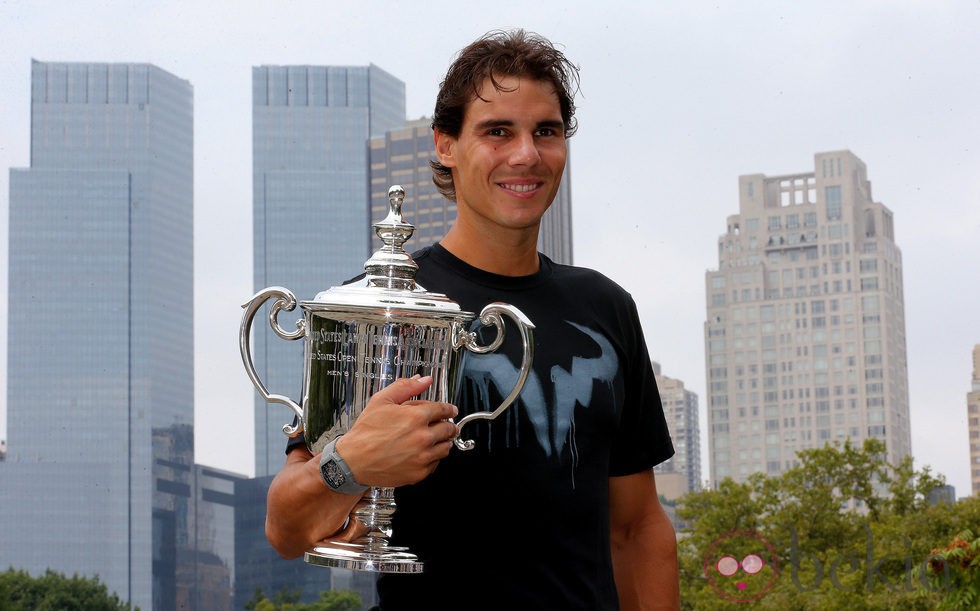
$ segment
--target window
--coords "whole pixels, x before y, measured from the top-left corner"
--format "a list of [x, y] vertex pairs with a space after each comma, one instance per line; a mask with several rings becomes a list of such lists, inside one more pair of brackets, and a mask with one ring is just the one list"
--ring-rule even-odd
[[877, 265], [877, 259], [861, 259], [860, 262], [860, 269], [859, 267], [861, 273], [869, 273], [876, 272], [878, 268]]
[[839, 220], [842, 218], [841, 202], [841, 186], [827, 186], [825, 190], [826, 217], [828, 221]]

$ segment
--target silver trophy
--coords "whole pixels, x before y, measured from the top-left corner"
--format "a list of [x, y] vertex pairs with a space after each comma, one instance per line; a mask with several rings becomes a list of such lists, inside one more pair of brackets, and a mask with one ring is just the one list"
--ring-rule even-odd
[[[477, 315], [464, 311], [445, 295], [426, 291], [413, 280], [418, 266], [402, 247], [414, 231], [414, 226], [404, 221], [400, 213], [405, 191], [397, 185], [389, 189], [390, 211], [385, 219], [372, 225], [384, 244], [365, 264], [366, 276], [362, 282], [323, 290], [311, 301], [299, 302], [304, 317], [296, 321], [296, 331], [286, 331], [278, 323], [278, 313], [295, 309], [297, 301], [292, 292], [279, 286], [262, 289], [246, 305], [240, 329], [240, 349], [245, 368], [254, 386], [267, 402], [284, 404], [294, 411], [294, 423], [284, 425], [283, 432], [292, 437], [305, 430], [306, 445], [316, 455], [328, 443], [348, 431], [373, 394], [399, 378], [432, 375], [434, 382], [419, 398], [432, 401], [455, 402], [461, 379], [463, 356], [469, 351], [480, 354], [494, 351], [504, 342], [504, 316], [518, 325], [523, 344], [522, 364], [515, 387], [495, 410], [472, 413], [456, 422], [460, 429], [477, 419], [495, 420], [518, 396], [529, 374], [533, 355], [532, 324], [522, 312], [509, 304], [493, 303], [484, 307], [479, 316], [481, 324], [496, 327], [496, 338], [487, 346], [478, 345], [472, 323]], [[343, 531], [305, 553], [305, 560], [310, 564], [374, 572], [419, 573], [424, 564], [406, 548], [390, 545], [391, 522], [395, 509], [394, 488], [370, 488], [354, 508]], [[251, 323], [260, 306], [273, 298], [268, 320], [276, 335], [287, 340], [305, 339], [305, 355], [301, 402], [268, 391], [253, 366], [250, 345]], [[453, 442], [461, 450], [473, 449], [474, 442], [462, 439], [462, 432]]]

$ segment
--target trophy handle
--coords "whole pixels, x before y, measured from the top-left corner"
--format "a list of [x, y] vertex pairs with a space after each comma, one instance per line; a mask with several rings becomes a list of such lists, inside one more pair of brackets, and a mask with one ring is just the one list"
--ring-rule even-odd
[[296, 331], [288, 332], [279, 325], [277, 318], [279, 311], [291, 311], [295, 309], [297, 301], [293, 293], [285, 288], [273, 286], [261, 290], [242, 306], [245, 310], [240, 329], [240, 351], [247, 374], [260, 395], [269, 403], [280, 403], [291, 408], [295, 415], [292, 425], [288, 423], [283, 426], [283, 432], [290, 437], [296, 437], [303, 429], [303, 410], [298, 404], [287, 396], [269, 393], [263, 381], [259, 378], [252, 360], [250, 344], [250, 332], [254, 316], [264, 302], [274, 297], [276, 298], [269, 312], [269, 324], [278, 336], [287, 340], [294, 340], [304, 337], [306, 328], [305, 319], [296, 320]]
[[[523, 345], [523, 352], [521, 368], [514, 388], [498, 407], [492, 411], [475, 412], [464, 417], [456, 423], [460, 431], [465, 424], [477, 419], [494, 420], [517, 399], [529, 375], [533, 358], [533, 334], [534, 324], [517, 308], [511, 305], [497, 302], [489, 304], [481, 310], [480, 319], [482, 324], [496, 326], [497, 336], [489, 346], [479, 346], [476, 342], [475, 333], [469, 332], [463, 334], [459, 341], [470, 351], [479, 354], [483, 354], [497, 350], [503, 342], [505, 327], [501, 314], [508, 316], [517, 324], [520, 331]], [[476, 446], [473, 440], [463, 440], [459, 434], [454, 441], [456, 447], [463, 451], [471, 450]]]

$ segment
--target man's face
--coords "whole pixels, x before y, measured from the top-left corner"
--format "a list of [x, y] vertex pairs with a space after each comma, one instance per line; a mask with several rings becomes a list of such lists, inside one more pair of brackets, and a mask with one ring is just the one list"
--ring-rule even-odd
[[559, 101], [552, 85], [548, 82], [516, 77], [498, 78], [503, 90], [496, 89], [488, 78], [483, 85], [480, 97], [474, 98], [466, 107], [459, 136], [455, 138], [439, 131], [435, 133], [436, 150], [440, 162], [452, 171], [457, 198], [459, 220], [490, 231], [498, 229], [536, 229], [542, 216], [556, 196], [566, 159], [566, 143]]

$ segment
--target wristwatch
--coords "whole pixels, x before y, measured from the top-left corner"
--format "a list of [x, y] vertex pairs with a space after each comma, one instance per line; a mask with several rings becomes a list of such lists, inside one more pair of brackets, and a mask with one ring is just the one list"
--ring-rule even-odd
[[320, 464], [321, 477], [328, 487], [337, 492], [345, 494], [363, 494], [369, 487], [356, 482], [348, 465], [338, 453], [335, 447], [338, 437], [325, 446], [321, 455]]

